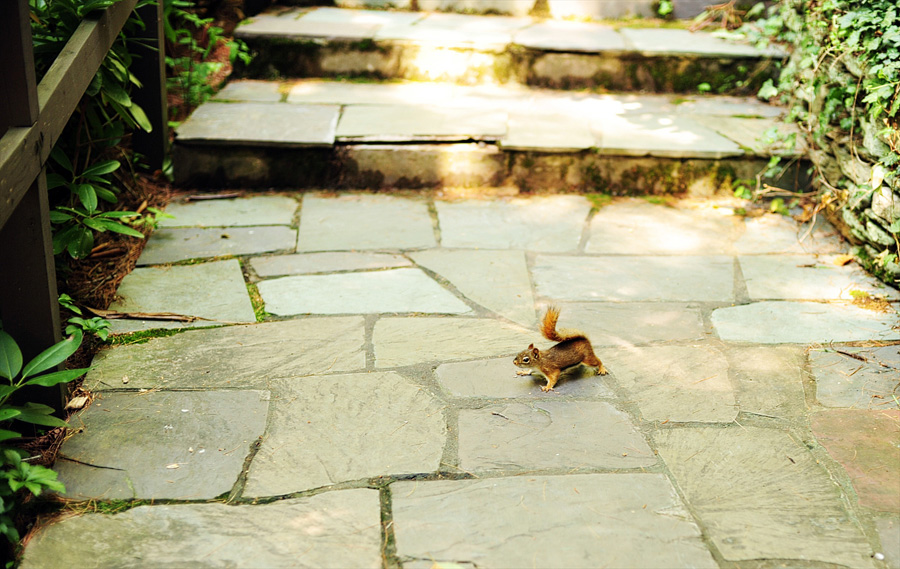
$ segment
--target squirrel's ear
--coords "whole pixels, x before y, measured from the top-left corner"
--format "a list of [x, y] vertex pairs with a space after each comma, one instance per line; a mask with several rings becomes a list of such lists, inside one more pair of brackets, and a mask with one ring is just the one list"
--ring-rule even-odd
[[527, 349], [529, 350], [532, 350], [534, 347], [533, 343], [531, 345], [530, 343]]
[[539, 355], [539, 351], [536, 347], [535, 349], [532, 345], [532, 351], [533, 357], [537, 358]]

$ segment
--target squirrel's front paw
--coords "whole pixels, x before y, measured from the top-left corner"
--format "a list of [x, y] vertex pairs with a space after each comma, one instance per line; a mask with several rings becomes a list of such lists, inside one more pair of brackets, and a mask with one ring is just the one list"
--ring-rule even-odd
[[553, 390], [553, 387], [546, 385], [544, 386], [541, 387], [541, 388], [543, 392], [548, 392]]
[[532, 372], [529, 370], [517, 370], [516, 373], [517, 376], [523, 376], [532, 375]]

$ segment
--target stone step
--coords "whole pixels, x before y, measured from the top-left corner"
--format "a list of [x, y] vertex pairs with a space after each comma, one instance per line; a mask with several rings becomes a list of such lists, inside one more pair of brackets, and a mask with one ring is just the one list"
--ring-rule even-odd
[[[416, 0], [416, 6], [419, 10], [432, 11], [517, 16], [537, 15], [557, 19], [651, 18], [658, 16], [659, 0]], [[343, 8], [390, 9], [413, 10], [413, 0], [335, 0], [335, 5]], [[676, 18], [692, 18], [702, 13], [709, 4], [708, 0], [671, 0], [672, 16]]]
[[196, 186], [373, 188], [406, 188], [514, 186], [522, 190], [556, 190], [593, 191], [616, 194], [686, 192], [708, 194], [738, 179], [754, 180], [772, 155], [803, 155], [802, 147], [788, 149], [785, 143], [770, 140], [774, 132], [791, 133], [777, 118], [782, 110], [750, 98], [729, 96], [615, 95], [565, 92], [510, 86], [465, 86], [430, 83], [363, 83], [305, 80], [280, 82], [233, 81], [177, 128], [174, 153], [176, 183]]
[[243, 74], [251, 78], [302, 77], [356, 77], [429, 81], [449, 81], [464, 84], [511, 83], [560, 89], [600, 89], [604, 90], [694, 93], [704, 84], [715, 93], [750, 94], [776, 73], [775, 60], [785, 55], [776, 49], [764, 50], [719, 38], [709, 32], [691, 32], [685, 29], [614, 26], [593, 22], [460, 14], [366, 10], [281, 8], [246, 20], [235, 32], [255, 52], [255, 58]]

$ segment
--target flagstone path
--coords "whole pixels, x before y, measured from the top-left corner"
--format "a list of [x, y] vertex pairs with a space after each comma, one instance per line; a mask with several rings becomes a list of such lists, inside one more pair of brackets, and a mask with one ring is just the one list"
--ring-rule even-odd
[[[71, 500], [122, 501], [134, 506], [116, 515], [94, 513], [63, 519], [40, 530], [28, 544], [21, 567], [395, 567], [416, 568], [573, 567], [899, 568], [900, 560], [900, 337], [896, 291], [878, 284], [854, 265], [834, 262], [846, 247], [821, 219], [811, 228], [773, 214], [743, 219], [725, 201], [681, 201], [662, 206], [637, 198], [614, 200], [598, 209], [584, 196], [564, 195], [475, 200], [420, 194], [255, 194], [235, 199], [174, 202], [111, 309], [129, 312], [174, 312], [203, 318], [190, 323], [114, 319], [115, 333], [171, 328], [144, 341], [138, 336], [100, 351], [85, 382], [95, 400], [70, 421], [75, 432], [63, 445], [56, 468]], [[602, 377], [576, 367], [548, 394], [536, 378], [516, 376], [513, 356], [532, 342], [547, 348], [536, 327], [544, 308], [551, 303], [561, 306], [561, 326], [585, 330], [611, 374]], [[852, 304], [861, 293], [885, 296], [892, 308], [880, 313]]]

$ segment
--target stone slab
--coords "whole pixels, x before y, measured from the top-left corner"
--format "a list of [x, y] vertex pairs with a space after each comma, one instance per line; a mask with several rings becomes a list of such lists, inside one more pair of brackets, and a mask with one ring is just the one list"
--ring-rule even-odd
[[627, 414], [616, 409], [608, 402], [574, 401], [538, 401], [529, 403], [515, 402], [475, 409], [462, 409], [459, 413], [459, 467], [466, 472], [499, 471], [506, 472], [563, 469], [569, 471], [592, 468], [633, 468], [648, 467], [656, 464], [656, 457], [640, 433], [636, 430]]
[[492, 357], [505, 354], [512, 357], [536, 339], [539, 333], [491, 319], [422, 317], [424, 318], [381, 318], [376, 322], [373, 333], [373, 340], [376, 368], [393, 368], [431, 362], [453, 361]]
[[[631, 302], [625, 303], [567, 303], [560, 303], [561, 311], [558, 327], [580, 330], [588, 336], [594, 346], [629, 346], [657, 342], [670, 342], [686, 340], [699, 340], [707, 335], [699, 306], [689, 304], [652, 302], [648, 303]], [[595, 350], [603, 360], [602, 350]]]
[[590, 210], [590, 203], [582, 196], [549, 196], [488, 201], [484, 200], [440, 201], [435, 202], [441, 229], [443, 247], [502, 249], [520, 249], [547, 252], [560, 252], [573, 251], [578, 247], [585, 221]]
[[593, 147], [595, 143], [595, 138], [589, 126], [582, 117], [566, 115], [538, 114], [526, 114], [515, 113], [509, 115], [506, 135], [498, 141], [498, 145], [506, 150], [550, 152], [578, 152]]
[[427, 204], [422, 200], [382, 195], [358, 194], [347, 194], [336, 197], [325, 197], [314, 195], [307, 195], [303, 198], [297, 251], [318, 251], [427, 248], [436, 246], [432, 223]]
[[900, 371], [900, 346], [891, 346], [863, 348], [844, 347], [838, 348], [823, 348], [811, 350], [809, 354], [810, 368], [816, 383], [816, 398], [825, 407], [841, 407], [863, 409], [895, 409], [900, 407], [898, 388]]
[[138, 265], [150, 265], [176, 262], [184, 260], [232, 255], [244, 255], [284, 250], [293, 251], [296, 245], [297, 231], [286, 226], [257, 226], [253, 227], [231, 227], [217, 228], [195, 227], [159, 228], [152, 234], [138, 260]]
[[667, 464], [683, 494], [723, 557], [730, 561], [757, 559], [801, 560], [857, 567], [873, 567], [871, 552], [866, 538], [843, 506], [840, 488], [806, 448], [782, 431], [736, 425], [728, 428], [708, 427], [668, 429], [654, 435], [660, 455]]
[[384, 10], [340, 9], [320, 6], [306, 12], [301, 19], [305, 22], [345, 24], [374, 24], [380, 26], [387, 26], [408, 25], [420, 20], [425, 16], [421, 13]]
[[395, 142], [434, 141], [451, 142], [475, 140], [495, 140], [505, 135], [507, 130], [507, 113], [500, 110], [413, 106], [408, 105], [357, 105], [345, 107], [337, 127], [335, 135], [338, 140], [350, 142]]
[[740, 257], [739, 261], [749, 294], [752, 299], [781, 300], [793, 299], [798, 300], [853, 300], [852, 292], [859, 291], [875, 295], [881, 294], [893, 299], [900, 297], [897, 291], [883, 285], [854, 264], [842, 266], [836, 265], [834, 256], [792, 255], [758, 255]]
[[159, 267], [139, 267], [124, 277], [117, 291], [117, 298], [108, 309], [123, 312], [168, 312], [202, 318], [191, 322], [179, 322], [155, 320], [111, 320], [113, 333], [119, 333], [158, 328], [178, 328], [214, 325], [218, 323], [251, 323], [257, 321], [245, 284], [239, 262], [233, 259], [192, 265]]
[[850, 305], [809, 302], [768, 301], [717, 309], [712, 313], [711, 321], [721, 340], [769, 344], [792, 343], [820, 343], [877, 340], [887, 341], [900, 339], [900, 330], [895, 329], [897, 322], [897, 313], [885, 314], [867, 310]]
[[400, 105], [418, 106], [425, 105], [458, 106], [459, 93], [460, 87], [443, 84], [418, 82], [376, 83], [360, 83], [318, 80], [301, 80], [291, 85], [287, 99], [287, 103], [308, 104], [375, 105], [395, 106]]
[[286, 255], [252, 257], [249, 264], [260, 277], [265, 277], [300, 274], [330, 273], [335, 272], [395, 268], [412, 266], [412, 262], [405, 257], [399, 255], [376, 253], [337, 252], [323, 252]]
[[262, 281], [258, 284], [258, 290], [263, 299], [267, 312], [279, 315], [310, 314], [414, 313], [462, 314], [471, 312], [471, 308], [420, 270], [412, 268], [399, 268], [394, 270], [320, 275], [308, 275], [290, 276]]
[[239, 80], [235, 81], [231, 81], [212, 98], [221, 101], [248, 101], [273, 103], [280, 102], [283, 97], [281, 90], [282, 86], [279, 82], [256, 80]]
[[270, 225], [290, 225], [299, 204], [295, 198], [277, 195], [256, 195], [251, 197], [230, 199], [203, 200], [187, 202], [173, 202], [166, 207], [165, 213], [174, 217], [159, 219], [159, 227], [222, 227]]
[[811, 230], [808, 224], [799, 224], [790, 218], [777, 214], [767, 214], [760, 217], [746, 218], [744, 222], [745, 230], [735, 243], [735, 247], [740, 254], [783, 253], [811, 253], [816, 254], [843, 253], [848, 249], [847, 245], [841, 242], [838, 232], [826, 221], [821, 217], [817, 217]]
[[266, 388], [270, 380], [328, 373], [355, 371], [365, 369], [364, 322], [362, 317], [305, 318], [304, 319], [188, 331], [174, 336], [151, 339], [145, 343], [105, 348], [98, 353], [85, 380], [85, 387], [94, 392], [112, 389], [165, 389]]
[[209, 102], [198, 107], [190, 117], [175, 130], [178, 142], [199, 143], [219, 142], [261, 146], [331, 146], [334, 142], [340, 107], [335, 105], [292, 105], [276, 103], [244, 102], [236, 103]]
[[900, 514], [900, 444], [900, 410], [834, 410], [815, 412], [810, 418], [810, 426], [817, 439], [828, 451], [831, 456], [842, 465], [852, 480], [860, 505], [876, 510]]
[[274, 402], [266, 437], [251, 465], [244, 493], [247, 497], [276, 496], [365, 478], [434, 472], [439, 468], [447, 433], [442, 404], [398, 374], [387, 372], [309, 378], [299, 382], [283, 381], [273, 386]]
[[805, 156], [807, 148], [803, 134], [796, 125], [771, 119], [760, 118], [709, 116], [700, 116], [694, 115], [694, 119], [704, 126], [712, 129], [758, 156]]
[[487, 18], [469, 15], [440, 13], [432, 13], [410, 26], [396, 26], [380, 30], [375, 37], [376, 41], [385, 40], [394, 40], [426, 44], [439, 44], [446, 47], [458, 46], [495, 48], [505, 46], [510, 43], [515, 32], [532, 23], [531, 18], [495, 17]]
[[733, 298], [733, 259], [726, 256], [646, 256], [578, 257], [538, 255], [532, 272], [537, 294], [552, 299], [578, 301], [710, 301], [727, 302]]
[[718, 159], [743, 155], [744, 151], [739, 145], [687, 116], [674, 114], [630, 114], [626, 115], [605, 116], [600, 120], [593, 120], [593, 127], [597, 140], [597, 151], [602, 154], [634, 156], [649, 156], [673, 158], [699, 158]]
[[626, 390], [639, 407], [643, 420], [666, 422], [729, 422], [734, 420], [738, 412], [736, 398], [729, 376], [729, 365], [724, 353], [718, 348], [706, 344], [689, 346], [660, 346], [607, 350], [605, 354], [606, 364], [620, 386]]
[[527, 16], [532, 8], [534, 0], [419, 0], [419, 10], [463, 13], [467, 14], [506, 15]]
[[513, 37], [513, 43], [537, 50], [574, 52], [625, 51], [624, 39], [614, 28], [593, 23], [559, 20], [548, 20], [534, 24], [516, 32]]
[[398, 482], [391, 486], [397, 552], [403, 559], [418, 559], [441, 563], [465, 560], [480, 568], [529, 567], [672, 569], [676, 567], [713, 568], [718, 566], [703, 543], [700, 532], [677, 497], [669, 481], [662, 474], [593, 474], [564, 476], [527, 476], [481, 480]]
[[615, 254], [726, 254], [733, 252], [732, 246], [738, 234], [739, 222], [725, 210], [709, 208], [700, 209], [678, 208], [652, 204], [642, 200], [626, 200], [605, 206], [598, 211], [591, 221], [589, 238], [585, 249], [586, 253]]
[[885, 556], [885, 565], [890, 569], [900, 569], [900, 518], [876, 519], [876, 525], [882, 545], [882, 551]]
[[45, 527], [29, 542], [21, 567], [34, 569], [57, 566], [62, 558], [68, 566], [84, 568], [117, 567], [217, 567], [236, 566], [259, 569], [280, 568], [381, 568], [380, 506], [377, 490], [353, 489], [267, 504], [247, 505], [201, 504], [143, 505], [116, 515], [92, 514], [71, 517]]
[[[516, 375], [516, 371], [522, 369], [514, 366], [512, 356], [507, 358], [448, 363], [438, 366], [435, 371], [436, 378], [445, 391], [456, 397], [473, 398], [536, 398], [547, 399], [548, 395], [540, 389], [547, 382], [541, 378]], [[613, 394], [605, 377], [596, 375], [596, 370], [585, 366], [580, 366], [562, 373], [559, 382], [554, 389], [554, 396], [589, 397], [613, 398]]]
[[372, 21], [336, 21], [319, 18], [307, 19], [314, 14], [304, 15], [299, 11], [290, 11], [279, 15], [267, 14], [262, 14], [249, 19], [236, 28], [235, 35], [241, 38], [271, 38], [276, 39], [299, 38], [328, 38], [360, 41], [365, 40], [372, 40], [382, 24]]
[[804, 397], [803, 381], [805, 376], [806, 354], [804, 348], [791, 346], [732, 347], [725, 351], [730, 367], [730, 375], [735, 385], [739, 408], [741, 412], [782, 419], [802, 418], [809, 410]]
[[413, 253], [409, 256], [419, 265], [442, 276], [467, 298], [516, 323], [531, 327], [536, 324], [533, 296], [531, 292], [531, 282], [524, 253], [519, 251], [459, 250], [435, 249]]
[[761, 51], [752, 46], [729, 41], [718, 38], [707, 32], [693, 32], [683, 29], [643, 28], [622, 28], [620, 31], [629, 47], [646, 55], [659, 55], [680, 54], [710, 57], [756, 58], [762, 55]]
[[547, 0], [548, 6], [553, 17], [559, 19], [605, 19], [636, 18], [651, 18], [657, 15], [656, 9], [650, 0]]
[[[56, 468], [66, 488], [66, 497], [80, 500], [151, 499], [208, 500], [229, 492], [236, 483], [253, 444], [264, 434], [269, 404], [268, 391], [205, 391], [196, 392], [106, 393], [71, 421], [82, 428], [62, 445]], [[128, 485], [122, 486], [123, 477]]]

